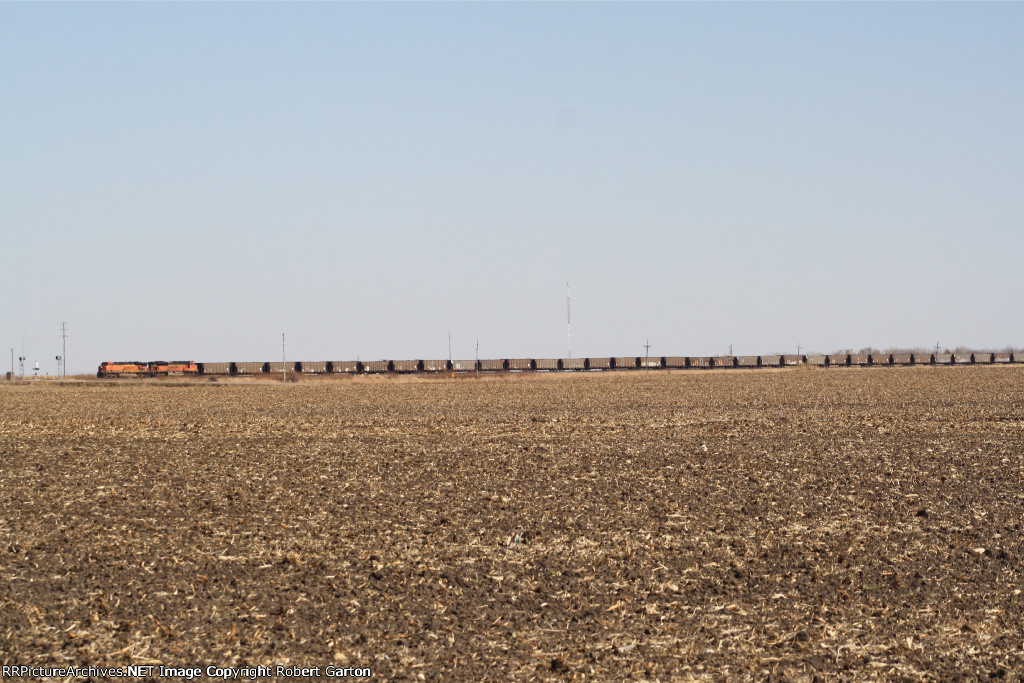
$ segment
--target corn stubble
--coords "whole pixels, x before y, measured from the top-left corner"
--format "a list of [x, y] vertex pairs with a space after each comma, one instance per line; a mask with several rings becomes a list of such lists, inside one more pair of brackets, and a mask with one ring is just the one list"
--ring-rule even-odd
[[640, 373], [515, 378], [507, 381], [355, 382], [280, 385], [150, 384], [9, 387], [0, 390], [0, 660], [7, 664], [342, 665], [370, 667], [377, 677], [413, 680], [723, 680], [867, 680], [1018, 677], [1024, 668], [1021, 511], [1024, 506], [1024, 369], [999, 367], [805, 371]]

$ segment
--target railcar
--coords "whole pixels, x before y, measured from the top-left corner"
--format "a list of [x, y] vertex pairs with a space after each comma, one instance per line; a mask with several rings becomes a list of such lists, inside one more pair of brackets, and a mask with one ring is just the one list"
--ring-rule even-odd
[[308, 374], [326, 374], [328, 361], [296, 361], [294, 364], [294, 371], [299, 373]]
[[386, 373], [394, 370], [392, 362], [385, 360], [381, 360], [377, 361], [362, 362], [362, 373], [371, 374], [375, 374]]
[[268, 363], [258, 362], [236, 362], [232, 364], [234, 368], [231, 374], [244, 375], [250, 375], [263, 374]]
[[262, 367], [262, 371], [274, 375], [280, 375], [289, 371], [294, 371], [294, 363], [281, 361], [274, 361], [270, 362], [265, 362]]
[[227, 362], [222, 362], [204, 363], [202, 362], [197, 364], [200, 375], [226, 375], [230, 374], [230, 369], [231, 363]]

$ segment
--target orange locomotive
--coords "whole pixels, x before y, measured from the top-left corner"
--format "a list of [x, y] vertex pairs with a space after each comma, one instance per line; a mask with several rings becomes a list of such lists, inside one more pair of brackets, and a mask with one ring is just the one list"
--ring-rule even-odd
[[148, 376], [149, 372], [148, 364], [135, 361], [129, 362], [104, 362], [100, 364], [97, 374], [100, 378], [111, 376], [118, 377], [125, 375], [134, 376]]
[[193, 361], [155, 361], [147, 363], [132, 361], [130, 362], [104, 362], [100, 364], [97, 373], [97, 377], [146, 376], [150, 377], [162, 375], [179, 374], [188, 375], [192, 374], [199, 375], [199, 368], [197, 363]]
[[198, 363], [191, 361], [155, 361], [149, 363], [149, 375], [152, 376], [176, 374], [182, 374], [187, 375], [192, 374], [199, 375]]

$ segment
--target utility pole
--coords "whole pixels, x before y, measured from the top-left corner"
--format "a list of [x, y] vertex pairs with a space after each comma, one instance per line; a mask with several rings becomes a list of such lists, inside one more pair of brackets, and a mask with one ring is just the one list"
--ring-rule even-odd
[[570, 284], [567, 282], [567, 332], [568, 354], [568, 358], [572, 359], [571, 344], [571, 291]]
[[476, 342], [476, 349], [475, 362], [474, 364], [476, 379], [479, 379], [479, 340], [477, 337]]
[[801, 349], [802, 347], [800, 343], [799, 342], [796, 346], [798, 356], [801, 356]]
[[285, 344], [285, 334], [283, 331], [282, 334], [282, 381], [286, 383], [287, 375], [287, 366]]
[[62, 321], [62, 355], [61, 359], [62, 365], [62, 379], [66, 379], [66, 341], [67, 323]]
[[733, 346], [731, 343], [729, 346], [729, 356], [731, 357], [733, 354]]
[[645, 349], [645, 355], [644, 366], [645, 370], [649, 370], [649, 364], [648, 360], [649, 356], [649, 347], [650, 349], [649, 339], [647, 339], [644, 347]]

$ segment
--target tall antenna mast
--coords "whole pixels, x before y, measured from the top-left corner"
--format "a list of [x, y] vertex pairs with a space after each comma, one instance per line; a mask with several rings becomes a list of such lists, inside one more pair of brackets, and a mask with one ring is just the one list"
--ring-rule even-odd
[[571, 342], [571, 291], [570, 284], [567, 282], [567, 332], [568, 354], [568, 358], [572, 359]]
[[66, 378], [66, 369], [67, 365], [66, 358], [66, 341], [67, 323], [62, 321], [62, 379]]

